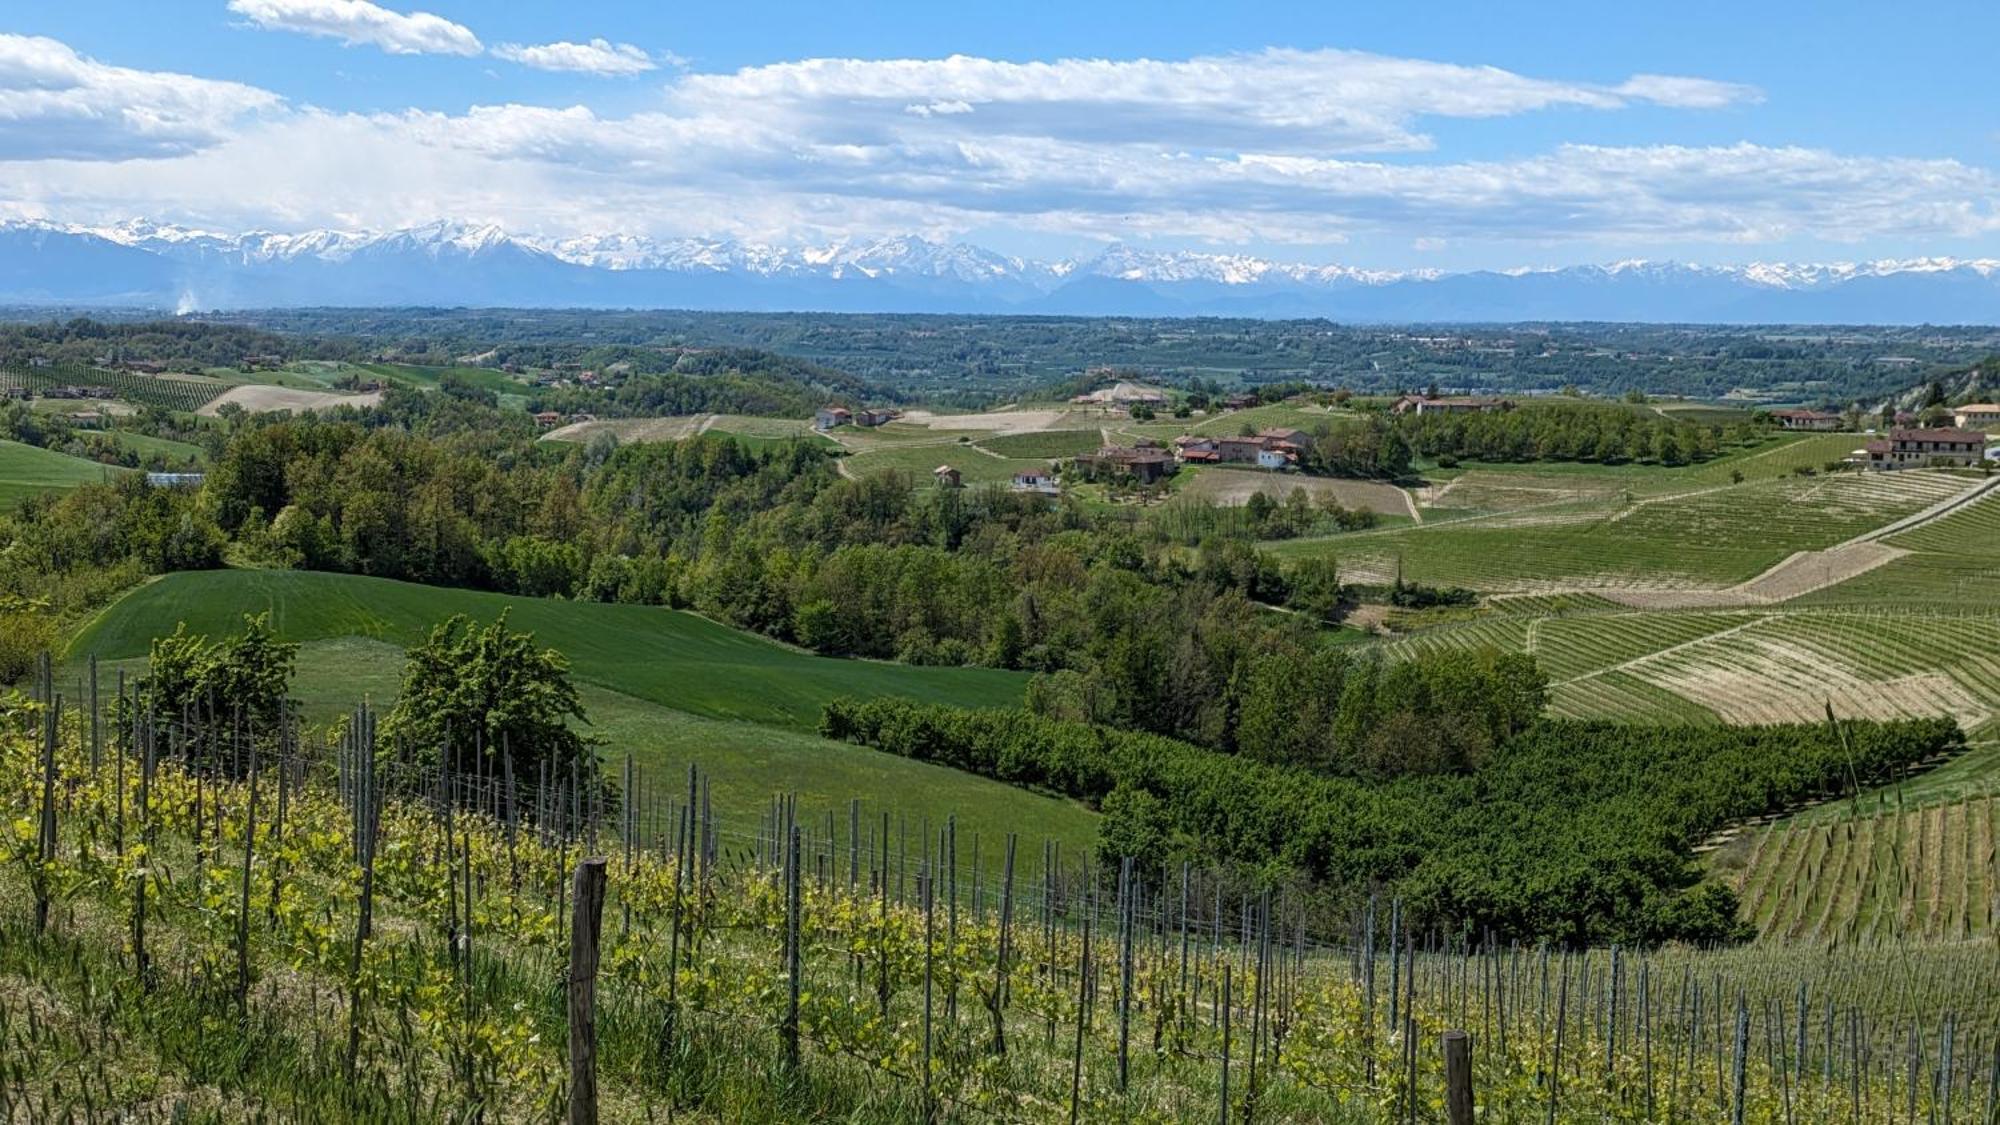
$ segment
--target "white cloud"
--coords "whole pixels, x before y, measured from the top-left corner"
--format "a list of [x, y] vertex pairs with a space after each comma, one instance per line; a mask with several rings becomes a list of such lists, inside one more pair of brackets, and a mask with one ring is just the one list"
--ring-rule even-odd
[[[909, 232], [936, 236], [997, 227], [1101, 237], [1327, 244], [1366, 234], [1395, 237], [1420, 250], [1517, 240], [1675, 244], [1978, 238], [2000, 233], [2000, 175], [1959, 161], [1858, 155], [1787, 146], [1564, 145], [1510, 159], [1467, 160], [1427, 151], [1426, 117], [1483, 118], [1563, 105], [1609, 111], [1638, 102], [1697, 110], [1755, 100], [1753, 89], [1701, 79], [1637, 76], [1615, 87], [1544, 80], [1497, 70], [1343, 52], [1272, 52], [1181, 61], [812, 60], [671, 80], [654, 110], [614, 117], [585, 106], [486, 105], [462, 113], [286, 111], [248, 118], [182, 111], [186, 124], [141, 167], [36, 158], [79, 153], [12, 145], [0, 149], [0, 196], [31, 212], [91, 222], [140, 215], [219, 225], [394, 227], [444, 217], [557, 236], [607, 231], [794, 239]], [[167, 100], [100, 78], [94, 115], [157, 111]], [[10, 129], [6, 57], [0, 49], [0, 130]], [[12, 80], [32, 93], [39, 79]]]
[[82, 56], [59, 40], [0, 33], [0, 154], [11, 160], [50, 158], [111, 160], [185, 153], [221, 142], [244, 119], [279, 106], [281, 99], [273, 93], [243, 84], [113, 66]]
[[560, 42], [530, 46], [503, 44], [495, 46], [491, 53], [497, 57], [542, 70], [579, 72], [608, 77], [632, 76], [654, 70], [658, 64], [645, 50], [630, 44], [614, 44], [602, 38], [595, 38], [586, 43]]
[[484, 48], [475, 34], [467, 27], [429, 12], [399, 13], [365, 0], [229, 0], [228, 8], [262, 29], [286, 31], [337, 39], [347, 46], [372, 45], [392, 54], [445, 54], [466, 56], [479, 55]]

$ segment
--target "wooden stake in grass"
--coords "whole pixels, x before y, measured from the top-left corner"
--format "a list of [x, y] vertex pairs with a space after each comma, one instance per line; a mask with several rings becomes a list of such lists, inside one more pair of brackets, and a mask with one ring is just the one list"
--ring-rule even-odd
[[567, 980], [568, 1052], [570, 1083], [567, 1120], [570, 1125], [595, 1125], [598, 1119], [598, 1097], [596, 1079], [596, 978], [599, 962], [599, 942], [606, 883], [605, 857], [591, 856], [580, 861], [575, 872], [569, 967]]
[[1470, 1036], [1465, 1031], [1453, 1029], [1444, 1033], [1443, 1044], [1446, 1068], [1446, 1110], [1448, 1125], [1472, 1125], [1474, 1118], [1474, 1106]]

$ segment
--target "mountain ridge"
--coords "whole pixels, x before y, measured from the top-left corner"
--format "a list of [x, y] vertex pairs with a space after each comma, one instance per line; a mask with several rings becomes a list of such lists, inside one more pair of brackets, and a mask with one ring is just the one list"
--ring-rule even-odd
[[1714, 265], [1639, 259], [1604, 264], [1451, 272], [1434, 269], [1385, 270], [1198, 251], [1159, 251], [1113, 243], [1092, 256], [1046, 261], [1001, 254], [973, 244], [905, 235], [789, 247], [726, 239], [658, 239], [614, 233], [551, 240], [515, 235], [496, 225], [442, 221], [390, 231], [219, 232], [136, 219], [98, 228], [28, 219], [0, 222], [0, 303], [153, 304], [185, 311], [256, 307], [399, 304], [654, 307], [748, 310], [1313, 317], [1360, 321], [1614, 320], [1651, 322], [2000, 323], [2000, 260], [1939, 257], [1851, 262]]

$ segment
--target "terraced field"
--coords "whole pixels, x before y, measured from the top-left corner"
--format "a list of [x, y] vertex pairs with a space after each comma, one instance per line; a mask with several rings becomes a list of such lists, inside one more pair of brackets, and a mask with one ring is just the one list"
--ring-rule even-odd
[[1741, 865], [1735, 877], [1745, 919], [1755, 924], [1765, 942], [1858, 945], [1912, 938], [1947, 941], [1989, 938], [2000, 931], [2000, 797], [1988, 795], [1968, 800], [1903, 808], [1882, 797], [1873, 806], [1835, 820], [1794, 818], [1775, 823], [1732, 846], [1735, 853], [1719, 862]]

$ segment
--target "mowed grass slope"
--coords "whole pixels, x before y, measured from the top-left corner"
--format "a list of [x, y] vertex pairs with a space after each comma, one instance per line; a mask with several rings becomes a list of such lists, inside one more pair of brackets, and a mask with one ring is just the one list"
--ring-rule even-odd
[[299, 642], [361, 636], [407, 647], [455, 612], [485, 622], [508, 610], [512, 627], [534, 633], [539, 643], [563, 651], [579, 681], [695, 715], [812, 730], [825, 701], [840, 696], [901, 696], [961, 706], [1002, 706], [1020, 701], [1026, 677], [992, 669], [927, 668], [814, 656], [689, 614], [660, 608], [549, 600], [431, 587], [357, 576], [287, 571], [226, 570], [168, 575], [128, 594], [84, 628], [68, 647], [70, 658], [118, 659], [144, 655], [155, 636], [170, 634], [184, 620], [192, 633], [225, 634], [239, 630], [243, 613], [269, 611], [281, 637]]
[[0, 440], [0, 507], [10, 507], [21, 498], [38, 493], [69, 489], [84, 484], [106, 480], [127, 470], [105, 466], [79, 458], [16, 442]]

